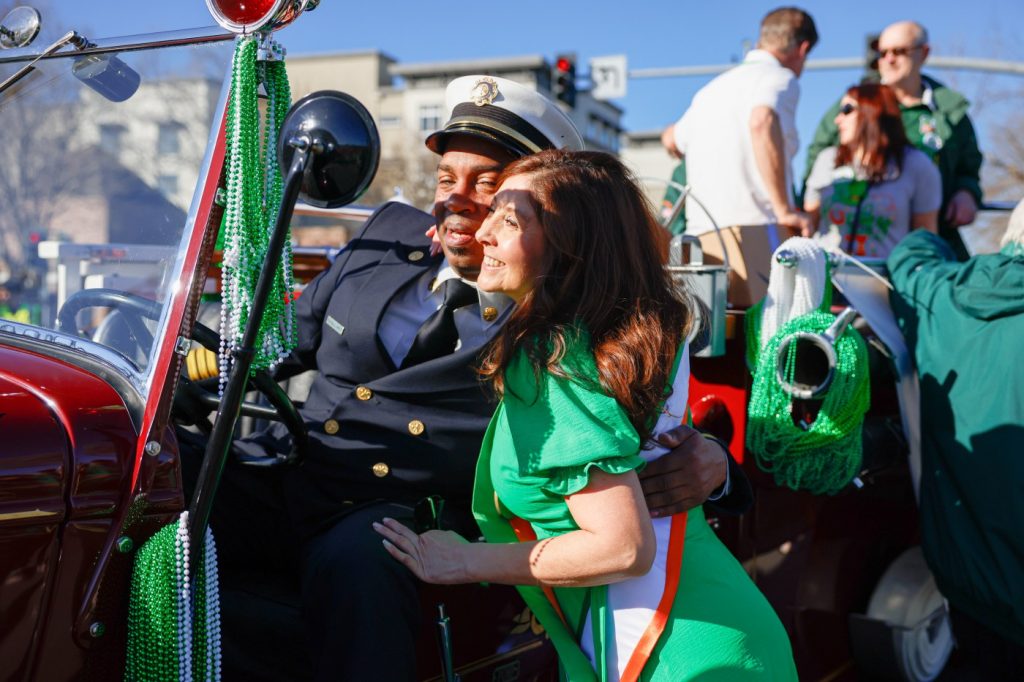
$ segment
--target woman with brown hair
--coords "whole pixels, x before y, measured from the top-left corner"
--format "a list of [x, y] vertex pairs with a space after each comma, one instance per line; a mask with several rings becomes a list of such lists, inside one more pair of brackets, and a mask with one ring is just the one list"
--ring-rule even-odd
[[789, 640], [770, 605], [707, 525], [700, 507], [672, 517], [650, 520], [635, 470], [666, 452], [652, 437], [679, 424], [687, 411], [688, 337], [695, 325], [691, 310], [662, 265], [660, 229], [634, 179], [620, 161], [604, 153], [549, 151], [512, 163], [503, 173], [487, 219], [476, 235], [485, 252], [478, 287], [506, 293], [517, 302], [515, 311], [485, 355], [481, 372], [502, 398], [483, 442], [472, 507], [488, 543], [467, 543], [453, 532], [431, 531], [419, 536], [391, 519], [377, 526], [390, 553], [426, 582], [453, 583], [485, 581], [515, 584], [549, 633], [569, 680], [796, 680]]
[[927, 155], [910, 145], [905, 134], [898, 102], [891, 88], [880, 84], [864, 84], [848, 88], [835, 120], [839, 131], [839, 146], [825, 149], [817, 158], [808, 180], [803, 207], [813, 218], [823, 241], [854, 255], [875, 258], [886, 258], [895, 245], [913, 229], [937, 230], [937, 214], [941, 204], [941, 178], [937, 168]]

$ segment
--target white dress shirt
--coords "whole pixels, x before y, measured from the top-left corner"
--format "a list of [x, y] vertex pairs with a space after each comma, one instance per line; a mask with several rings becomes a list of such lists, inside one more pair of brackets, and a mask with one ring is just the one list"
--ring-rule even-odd
[[[771, 108], [778, 116], [785, 144], [786, 188], [792, 187], [791, 161], [800, 146], [796, 126], [796, 109], [799, 98], [799, 86], [795, 73], [781, 65], [773, 54], [757, 49], [749, 51], [742, 63], [720, 75], [698, 91], [687, 110], [674, 127], [675, 143], [685, 158], [688, 182], [696, 199], [705, 205], [720, 227], [775, 224], [775, 217], [755, 159], [749, 125], [752, 109], [761, 105]], [[694, 202], [686, 202], [687, 233], [696, 235], [710, 231], [712, 226], [704, 211]]]

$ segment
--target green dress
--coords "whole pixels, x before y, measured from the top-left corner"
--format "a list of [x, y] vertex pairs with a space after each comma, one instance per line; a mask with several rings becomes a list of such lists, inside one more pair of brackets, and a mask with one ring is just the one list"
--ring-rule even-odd
[[[622, 407], [600, 389], [588, 337], [583, 333], [569, 348], [562, 365], [572, 379], [543, 374], [538, 382], [523, 352], [514, 359], [506, 373], [506, 393], [486, 432], [477, 469], [473, 506], [477, 520], [488, 542], [517, 542], [508, 518], [526, 519], [539, 539], [578, 529], [563, 498], [586, 487], [593, 466], [610, 473], [623, 473], [643, 466], [639, 438]], [[688, 511], [677, 592], [667, 622], [639, 679], [672, 681], [797, 680], [789, 639], [771, 606], [708, 526], [700, 508]], [[555, 644], [567, 680], [619, 680], [623, 641], [634, 612], [616, 608], [630, 589], [648, 589], [639, 578], [609, 586], [553, 589], [562, 613], [561, 617], [540, 588], [524, 585], [519, 590]], [[688, 364], [681, 363], [670, 400], [685, 411]], [[649, 578], [666, 570], [664, 534], [659, 534], [659, 553]], [[673, 519], [654, 519], [656, 533]], [[581, 641], [597, 662], [581, 649]], [[656, 605], [661, 591], [651, 597]]]

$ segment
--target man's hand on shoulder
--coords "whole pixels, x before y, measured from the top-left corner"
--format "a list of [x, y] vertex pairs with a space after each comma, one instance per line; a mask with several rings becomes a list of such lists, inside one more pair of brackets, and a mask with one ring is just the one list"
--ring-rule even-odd
[[784, 210], [778, 209], [775, 211], [776, 215], [776, 223], [781, 227], [787, 228], [792, 232], [792, 236], [810, 237], [814, 234], [815, 228], [809, 214], [788, 207]]
[[948, 224], [954, 227], [958, 227], [970, 224], [974, 221], [978, 207], [972, 194], [964, 189], [960, 189], [951, 197], [946, 208], [945, 217]]
[[638, 473], [651, 517], [665, 517], [691, 509], [704, 503], [713, 492], [725, 483], [728, 471], [728, 455], [717, 442], [704, 438], [696, 429], [683, 425], [657, 437], [659, 443], [673, 450], [649, 464]]

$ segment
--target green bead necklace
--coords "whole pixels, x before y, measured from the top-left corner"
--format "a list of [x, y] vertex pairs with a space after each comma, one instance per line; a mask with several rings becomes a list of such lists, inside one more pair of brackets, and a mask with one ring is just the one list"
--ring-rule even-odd
[[181, 513], [178, 521], [161, 529], [140, 548], [135, 559], [129, 605], [127, 659], [125, 679], [130, 682], [169, 682], [183, 680], [219, 680], [221, 676], [221, 647], [219, 594], [216, 553], [212, 532], [207, 528], [200, 569], [194, 572], [190, 566], [188, 511]]
[[[263, 60], [258, 59], [259, 38], [250, 36], [239, 37], [234, 55], [228, 114], [226, 159], [227, 167], [227, 187], [223, 229], [223, 260], [220, 364], [221, 392], [227, 380], [234, 350], [240, 347], [252, 305], [255, 288], [264, 263], [269, 241], [281, 202], [283, 183], [277, 156], [277, 141], [281, 125], [291, 103], [290, 88], [283, 59]], [[297, 338], [294, 311], [291, 235], [289, 233], [260, 326], [251, 371], [273, 368], [296, 346]], [[261, 145], [258, 93], [261, 84], [267, 96]]]
[[[814, 421], [805, 428], [794, 423], [792, 415], [793, 398], [781, 387], [776, 374], [776, 359], [780, 345], [789, 336], [797, 332], [822, 333], [836, 320], [833, 314], [817, 310], [787, 322], [756, 355], [754, 378], [748, 409], [747, 447], [755, 455], [762, 470], [773, 473], [776, 483], [795, 490], [802, 489], [817, 494], [834, 494], [850, 483], [860, 470], [862, 458], [861, 426], [870, 402], [867, 354], [865, 341], [855, 329], [849, 328], [834, 342], [837, 361], [832, 382]], [[795, 376], [797, 344], [791, 343], [785, 361], [784, 377], [792, 384]], [[748, 337], [748, 344], [757, 342], [755, 334]]]

